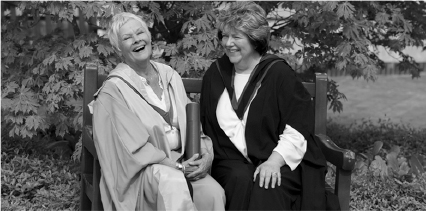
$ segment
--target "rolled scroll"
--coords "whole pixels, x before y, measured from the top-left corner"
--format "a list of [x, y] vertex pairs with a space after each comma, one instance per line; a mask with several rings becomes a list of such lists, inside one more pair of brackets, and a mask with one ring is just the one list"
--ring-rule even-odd
[[200, 130], [200, 107], [199, 103], [193, 102], [186, 104], [187, 129], [186, 131], [187, 133], [185, 150], [184, 159], [186, 160], [190, 159], [193, 155], [197, 153], [200, 155], [200, 145], [201, 141]]

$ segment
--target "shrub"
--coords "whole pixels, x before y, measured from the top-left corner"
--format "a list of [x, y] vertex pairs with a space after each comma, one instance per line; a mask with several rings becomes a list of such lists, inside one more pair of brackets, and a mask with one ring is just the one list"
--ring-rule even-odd
[[[356, 152], [356, 165], [351, 178], [351, 194], [350, 208], [357, 210], [425, 210], [426, 204], [426, 187], [425, 158], [426, 130], [411, 128], [404, 125], [390, 122], [390, 120], [383, 120], [379, 119], [377, 123], [370, 120], [365, 120], [360, 124], [353, 124], [349, 126], [337, 124], [331, 121], [328, 122], [327, 133], [329, 137], [340, 146]], [[333, 168], [327, 175], [329, 176], [333, 175]]]
[[[1, 206], [3, 210], [78, 210], [79, 204], [80, 183], [79, 180], [79, 163], [72, 162], [70, 159], [63, 159], [55, 158], [52, 151], [46, 150], [39, 146], [33, 145], [34, 142], [14, 140], [4, 140], [3, 138], [2, 143], [1, 166], [2, 170], [1, 185]], [[15, 146], [18, 141], [19, 146]]]
[[335, 123], [329, 118], [327, 125], [327, 134], [339, 147], [350, 149], [356, 153], [363, 153], [370, 149], [376, 141], [382, 141], [384, 144], [384, 148], [390, 149], [394, 145], [401, 147], [401, 154], [405, 157], [410, 157], [413, 153], [426, 155], [426, 129], [420, 129], [414, 128], [401, 124], [391, 122], [390, 119], [380, 119], [376, 122], [369, 120], [362, 120], [361, 123], [354, 123], [348, 126]]
[[425, 185], [426, 175], [424, 172], [422, 176], [414, 180], [410, 183], [407, 182], [403, 183], [399, 183], [392, 179], [388, 179], [384, 180], [371, 174], [354, 174], [352, 175], [350, 207], [355, 210], [425, 210], [426, 206], [426, 200]]

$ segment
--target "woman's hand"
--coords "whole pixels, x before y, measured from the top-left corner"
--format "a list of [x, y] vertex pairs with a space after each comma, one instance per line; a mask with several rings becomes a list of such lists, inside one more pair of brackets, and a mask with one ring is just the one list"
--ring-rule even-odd
[[271, 181], [271, 187], [275, 189], [276, 182], [278, 187], [279, 186], [281, 185], [281, 178], [280, 169], [284, 164], [285, 166], [285, 162], [284, 160], [280, 154], [276, 152], [273, 152], [269, 159], [257, 167], [255, 172], [254, 173], [253, 177], [253, 181], [256, 181], [256, 177], [259, 173], [260, 180], [259, 178], [259, 186], [262, 187], [264, 186], [267, 190], [270, 183]]
[[[196, 181], [203, 178], [207, 175], [212, 163], [213, 157], [213, 156], [208, 153], [203, 153], [201, 158], [197, 160], [193, 161], [187, 160], [191, 162], [183, 162], [188, 164], [190, 166], [186, 167], [186, 172], [190, 173], [185, 176], [191, 181]], [[188, 169], [188, 171], [187, 172], [187, 167]]]

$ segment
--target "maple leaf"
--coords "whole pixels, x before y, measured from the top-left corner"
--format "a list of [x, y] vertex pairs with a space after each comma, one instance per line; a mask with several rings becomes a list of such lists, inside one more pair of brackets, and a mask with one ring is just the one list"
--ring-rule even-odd
[[202, 42], [199, 46], [198, 51], [199, 49], [201, 53], [206, 56], [210, 54], [209, 53], [213, 51], [214, 49], [212, 42]]
[[193, 38], [195, 37], [192, 36], [186, 36], [185, 38], [184, 36], [183, 43], [183, 48], [186, 49], [190, 49], [192, 47], [197, 45], [197, 40]]
[[73, 58], [74, 57], [65, 57], [67, 58], [62, 58], [58, 60], [55, 64], [55, 67], [57, 71], [62, 70], [68, 70], [68, 67], [73, 65], [72, 64], [71, 60], [72, 62]]
[[5, 99], [2, 95], [1, 104], [1, 108], [7, 110], [5, 109], [9, 110], [14, 105], [14, 101], [12, 99], [6, 98]]
[[386, 13], [382, 12], [378, 12], [380, 13], [377, 13], [375, 17], [375, 21], [379, 24], [382, 25], [388, 22], [389, 17], [391, 17]]
[[350, 52], [351, 50], [351, 46], [349, 42], [341, 42], [340, 45], [337, 46], [337, 51], [338, 55], [342, 57], [346, 57]]
[[210, 41], [210, 33], [204, 32], [202, 33], [197, 36], [199, 41]]
[[372, 64], [368, 64], [368, 66], [367, 64], [363, 70], [364, 77], [366, 80], [370, 80], [375, 81], [376, 79], [376, 74], [378, 70], [378, 68], [374, 65]]
[[64, 56], [68, 56], [73, 55], [74, 49], [73, 50], [72, 45], [68, 44], [70, 45], [68, 45], [64, 48], [62, 53], [63, 53]]
[[323, 10], [328, 11], [332, 11], [337, 7], [338, 3], [339, 2], [333, 1], [329, 1], [327, 2], [322, 2], [324, 3], [323, 8]]
[[27, 87], [31, 87], [34, 83], [34, 79], [32, 77], [28, 77], [30, 78], [27, 78], [23, 80], [22, 81], [22, 85]]
[[83, 83], [84, 78], [83, 77], [83, 73], [81, 72], [77, 72], [72, 78], [74, 81], [74, 85], [82, 85]]
[[65, 122], [61, 122], [57, 125], [56, 126], [55, 134], [61, 137], [63, 137], [67, 132], [68, 134], [68, 128], [67, 124], [63, 123]]
[[210, 22], [207, 18], [206, 15], [203, 15], [202, 17], [194, 21], [194, 26], [195, 24], [196, 28], [200, 30], [201, 28], [204, 31], [206, 31], [210, 29], [211, 28], [210, 26]]
[[89, 57], [92, 53], [92, 49], [94, 49], [90, 46], [85, 46], [79, 49], [79, 57], [82, 58]]
[[297, 2], [293, 2], [292, 5], [292, 9], [293, 9], [297, 11], [302, 10], [300, 9], [304, 9], [304, 7], [302, 3], [302, 2], [295, 1]]
[[7, 119], [11, 122], [15, 123], [19, 125], [21, 125], [24, 121], [24, 117], [21, 113], [17, 115], [15, 114], [16, 115], [9, 114], [11, 115], [7, 115]]
[[187, 28], [192, 26], [192, 21], [190, 20], [191, 21], [186, 21], [181, 28], [181, 33], [184, 33]]
[[349, 2], [345, 2], [340, 4], [339, 3], [337, 13], [338, 17], [344, 17], [344, 19], [352, 18], [353, 17], [353, 13], [355, 10], [354, 6], [350, 3]]
[[15, 93], [15, 91], [18, 87], [19, 89], [19, 85], [15, 82], [14, 81], [7, 83], [7, 84], [2, 90], [2, 95], [5, 94], [7, 95], [8, 94], [12, 92], [13, 93]]
[[359, 33], [358, 28], [356, 24], [346, 24], [343, 29], [343, 33], [348, 39], [352, 39], [355, 40], [359, 38]]
[[168, 56], [172, 56], [177, 54], [180, 52], [178, 52], [176, 44], [167, 44], [165, 47], [165, 55]]
[[72, 10], [64, 9], [62, 7], [58, 13], [59, 18], [61, 19], [65, 19], [69, 21], [70, 22], [72, 22], [73, 18], [74, 15]]
[[104, 55], [105, 56], [111, 55], [109, 54], [115, 51], [109, 46], [108, 46], [101, 44], [97, 44], [96, 47], [97, 45], [97, 50], [99, 53]]
[[30, 115], [32, 116], [27, 116], [25, 119], [25, 125], [28, 129], [32, 130], [35, 130], [39, 128], [40, 122], [40, 116]]
[[18, 94], [15, 100], [15, 105], [14, 112], [15, 114], [19, 112], [28, 113], [33, 112], [37, 112], [37, 108], [41, 105], [39, 105], [37, 99], [34, 98], [34, 92], [31, 91], [30, 88], [24, 87], [26, 86], [21, 86], [20, 90], [19, 91], [19, 96]]
[[19, 133], [20, 129], [18, 125], [15, 124], [15, 126], [14, 124], [12, 128], [9, 132], [9, 137], [14, 137], [14, 135], [19, 135]]
[[68, 96], [72, 96], [74, 93], [74, 88], [71, 84], [63, 83], [61, 86], [59, 94], [62, 95]]
[[55, 54], [54, 54], [50, 55], [50, 56], [43, 60], [43, 64], [46, 65], [46, 66], [51, 64], [57, 59]]
[[359, 54], [355, 54], [354, 57], [354, 62], [361, 65], [362, 66], [363, 66], [368, 62], [368, 58], [365, 55], [361, 54], [357, 53]]
[[346, 67], [347, 63], [347, 60], [344, 59], [340, 61], [335, 64], [336, 69], [341, 70], [342, 70]]
[[151, 18], [154, 20], [156, 20], [160, 22], [164, 25], [165, 25], [164, 19], [160, 12], [160, 6], [159, 4], [154, 2], [150, 2], [149, 7], [149, 8], [152, 12], [151, 13]]
[[86, 41], [84, 40], [76, 40], [73, 42], [73, 46], [75, 49], [79, 49], [83, 47], [86, 43]]

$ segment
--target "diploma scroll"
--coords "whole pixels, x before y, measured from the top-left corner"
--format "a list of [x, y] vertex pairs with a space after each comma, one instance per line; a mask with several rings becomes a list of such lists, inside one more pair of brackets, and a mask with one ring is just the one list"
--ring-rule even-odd
[[200, 146], [201, 142], [200, 129], [200, 107], [199, 103], [193, 102], [190, 103], [186, 105], [187, 128], [186, 132], [187, 132], [185, 151], [184, 158], [186, 160], [187, 160], [197, 153], [200, 155]]

